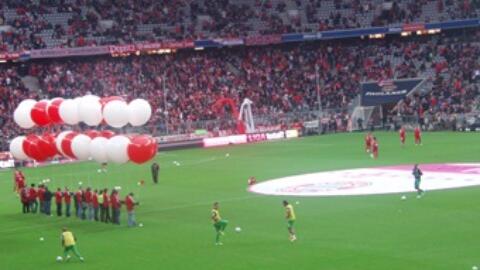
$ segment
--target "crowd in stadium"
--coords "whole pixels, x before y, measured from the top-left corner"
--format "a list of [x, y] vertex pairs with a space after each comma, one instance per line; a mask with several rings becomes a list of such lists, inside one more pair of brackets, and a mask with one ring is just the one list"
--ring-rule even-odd
[[[361, 82], [418, 77], [425, 77], [432, 86], [432, 92], [407, 98], [389, 112], [392, 116], [415, 117], [420, 121], [436, 122], [452, 118], [452, 114], [468, 112], [478, 104], [480, 67], [476, 60], [480, 53], [479, 30], [465, 30], [459, 33], [444, 33], [432, 36], [394, 37], [378, 40], [338, 40], [297, 44], [179, 52], [165, 55], [120, 57], [94, 57], [35, 61], [0, 65], [0, 137], [5, 144], [0, 147], [6, 150], [8, 139], [23, 132], [13, 122], [11, 116], [17, 104], [27, 98], [75, 97], [90, 93], [102, 96], [120, 95], [128, 99], [139, 97], [148, 99], [154, 107], [154, 114], [148, 128], [155, 134], [169, 132], [184, 133], [194, 131], [196, 121], [229, 119], [225, 115], [213, 109], [212, 105], [221, 97], [233, 98], [239, 105], [246, 96], [254, 102], [253, 108], [255, 117], [275, 114], [275, 124], [281, 124], [283, 114], [294, 112], [317, 111], [319, 93], [323, 109], [336, 109], [329, 120], [342, 124], [346, 118], [345, 114], [352, 101], [359, 93]], [[17, 30], [12, 32], [4, 31], [0, 43], [3, 49], [38, 48], [47, 46], [35, 34], [50, 28], [57, 38], [77, 36], [61, 46], [81, 46], [90, 44], [82, 36], [101, 36], [111, 43], [128, 42], [140, 39], [135, 31], [139, 24], [162, 24], [177, 28], [175, 38], [198, 37], [197, 30], [207, 30], [216, 35], [242, 36], [251, 30], [248, 18], [257, 18], [268, 23], [267, 32], [255, 28], [259, 33], [305, 31], [303, 18], [298, 24], [288, 22], [290, 29], [284, 29], [284, 21], [274, 17], [295, 8], [304, 12], [309, 23], [319, 23], [319, 30], [406, 22], [422, 17], [432, 4], [446, 16], [435, 20], [465, 18], [476, 16], [480, 1], [411, 1], [393, 2], [387, 9], [374, 0], [366, 1], [246, 1], [239, 5], [227, 0], [219, 1], [181, 1], [173, 0], [153, 1], [149, 0], [133, 1], [77, 1], [43, 0], [39, 1], [4, 1], [1, 5], [3, 26], [12, 25]], [[356, 14], [374, 13], [373, 19], [366, 25], [341, 16], [353, 10]], [[48, 14], [71, 14], [67, 28], [47, 22]], [[40, 91], [29, 90], [23, 79], [27, 74], [38, 80]], [[326, 4], [331, 14], [328, 20], [317, 22], [319, 9]], [[201, 126], [209, 130], [232, 128], [230, 121]], [[113, 27], [101, 32], [100, 22], [104, 20], [113, 20]], [[204, 15], [216, 18], [215, 22], [208, 21]]]
[[239, 3], [231, 0], [219, 0], [215, 1], [199, 0], [182, 1], [178, 0], [143, 0], [139, 1], [125, 0], [116, 1], [108, 0], [97, 1], [85, 0], [67, 1], [59, 0], [21, 1], [8, 0], [0, 2], [0, 26], [12, 26], [1, 31], [0, 50], [18, 51], [24, 49], [38, 49], [48, 47], [78, 47], [90, 45], [113, 44], [172, 39], [181, 40], [224, 37], [242, 37], [259, 34], [278, 34], [300, 32], [314, 32], [327, 30], [389, 25], [397, 25], [401, 23], [439, 21], [468, 18], [475, 18], [478, 14], [480, 2], [475, 0], [411, 0], [401, 1], [357, 0], [353, 1], [335, 0], [311, 0], [307, 1], [291, 0], [247, 0]]
[[[120, 200], [120, 190], [114, 189], [109, 193], [107, 188], [98, 190], [89, 187], [85, 188], [79, 187], [77, 191], [73, 192], [67, 186], [63, 189], [59, 188], [55, 191], [49, 189], [46, 183], [39, 184], [38, 187], [34, 184], [28, 185], [25, 177], [21, 171], [16, 170], [14, 176], [14, 189], [19, 195], [23, 213], [40, 214], [51, 216], [54, 214], [58, 217], [69, 217], [73, 216], [83, 220], [95, 221], [120, 225], [121, 206], [124, 204], [126, 208], [128, 216], [128, 226], [132, 227], [136, 225], [134, 208], [139, 203], [135, 201], [133, 193], [128, 193], [124, 200]], [[52, 212], [52, 199], [54, 204]]]
[[[256, 116], [274, 114], [278, 116], [288, 112], [317, 110], [317, 74], [320, 95], [323, 109], [346, 110], [351, 101], [359, 94], [360, 83], [364, 81], [376, 81], [393, 78], [426, 77], [433, 85], [433, 90], [427, 95], [410, 97], [393, 109], [392, 113], [423, 118], [425, 112], [436, 115], [469, 112], [479, 94], [478, 82], [480, 69], [476, 59], [480, 54], [480, 45], [474, 41], [480, 37], [480, 31], [472, 31], [466, 34], [401, 38], [385, 40], [341, 41], [249, 48], [179, 52], [175, 54], [121, 58], [104, 57], [67, 59], [30, 62], [26, 65], [1, 65], [0, 133], [3, 138], [9, 138], [21, 132], [10, 117], [19, 101], [28, 98], [77, 97], [89, 92], [101, 96], [121, 95], [128, 98], [139, 97], [149, 99], [155, 110], [150, 126], [153, 133], [167, 124], [170, 131], [191, 132], [182, 124], [202, 120], [213, 120], [223, 118], [211, 106], [221, 97], [233, 98], [239, 105], [245, 96], [254, 102], [253, 110]], [[21, 73], [38, 78], [42, 93], [28, 90], [20, 78]], [[343, 46], [336, 46], [341, 42]]]

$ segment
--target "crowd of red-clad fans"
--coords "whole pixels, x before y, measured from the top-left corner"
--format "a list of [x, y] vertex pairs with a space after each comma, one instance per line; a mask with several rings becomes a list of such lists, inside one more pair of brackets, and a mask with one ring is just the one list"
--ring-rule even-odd
[[20, 170], [14, 170], [14, 191], [19, 194], [23, 214], [31, 213], [34, 214], [38, 213], [53, 217], [52, 210], [52, 200], [54, 203], [55, 215], [59, 217], [63, 216], [68, 217], [74, 216], [83, 220], [87, 220], [115, 224], [120, 226], [120, 216], [122, 203], [126, 208], [128, 216], [128, 226], [132, 227], [136, 226], [135, 215], [135, 207], [139, 203], [135, 201], [133, 193], [129, 193], [124, 200], [120, 199], [119, 189], [114, 189], [109, 193], [107, 188], [101, 189], [93, 189], [89, 187], [85, 189], [80, 186], [77, 191], [71, 191], [67, 186], [63, 189], [59, 188], [55, 191], [49, 189], [47, 183], [42, 183], [37, 186], [33, 184], [28, 185], [24, 175]]
[[[480, 30], [467, 30], [459, 34], [449, 34], [380, 40], [318, 42], [249, 48], [250, 47], [200, 51], [180, 51], [175, 54], [121, 58], [101, 57], [64, 59], [4, 65], [0, 66], [0, 136], [3, 141], [23, 133], [13, 122], [12, 113], [18, 103], [26, 98], [76, 97], [91, 93], [101, 96], [121, 95], [130, 99], [136, 97], [148, 99], [154, 108], [153, 116], [147, 127], [153, 135], [164, 134], [167, 130], [173, 133], [188, 133], [199, 127], [210, 130], [231, 128], [219, 120], [228, 119], [229, 108], [219, 111], [213, 108], [214, 102], [223, 97], [232, 98], [239, 105], [246, 96], [252, 100], [254, 116], [273, 115], [278, 122], [284, 114], [298, 112], [315, 112], [318, 107], [317, 85], [323, 109], [334, 109], [345, 112], [351, 102], [359, 93], [361, 82], [397, 78], [426, 77], [433, 87], [429, 93], [408, 98], [392, 110], [392, 114], [422, 118], [427, 113], [440, 116], [470, 112], [479, 96], [478, 82], [480, 69], [477, 59], [480, 54], [480, 45], [476, 42], [480, 37]], [[38, 79], [41, 91], [29, 91], [21, 79], [26, 74]], [[217, 120], [209, 124], [208, 120]]]
[[405, 0], [399, 1], [359, 0], [348, 1], [342, 0], [248, 0], [240, 2], [229, 0], [218, 0], [214, 1], [204, 0], [80, 0], [68, 1], [60, 0], [6, 0], [0, 2], [0, 25], [5, 27], [1, 32], [0, 51], [19, 51], [25, 49], [38, 49], [48, 47], [78, 47], [90, 45], [114, 44], [172, 39], [181, 40], [226, 37], [242, 37], [261, 34], [278, 34], [300, 32], [314, 32], [326, 30], [391, 25], [416, 22], [441, 21], [478, 17], [480, 2], [476, 0]]

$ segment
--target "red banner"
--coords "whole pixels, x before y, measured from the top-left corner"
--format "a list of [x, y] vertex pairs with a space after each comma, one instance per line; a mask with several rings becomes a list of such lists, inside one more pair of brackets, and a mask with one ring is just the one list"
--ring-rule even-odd
[[254, 36], [246, 37], [245, 42], [245, 43], [247, 46], [252, 45], [260, 45], [277, 44], [281, 43], [282, 39], [281, 35], [264, 35], [260, 36]]
[[402, 31], [412, 32], [421, 30], [425, 30], [425, 24], [421, 23], [415, 23], [411, 24], [404, 24], [402, 28], [404, 30]]

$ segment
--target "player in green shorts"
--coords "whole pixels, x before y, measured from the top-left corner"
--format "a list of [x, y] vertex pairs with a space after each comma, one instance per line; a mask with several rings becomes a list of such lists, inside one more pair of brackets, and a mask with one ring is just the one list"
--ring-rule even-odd
[[418, 164], [415, 164], [412, 173], [415, 179], [414, 187], [417, 192], [417, 198], [421, 198], [421, 197], [424, 193], [424, 189], [423, 191], [420, 187], [421, 179], [422, 174], [423, 176], [423, 172], [419, 169]]
[[221, 218], [219, 211], [219, 204], [220, 203], [216, 202], [213, 204], [213, 208], [211, 212], [211, 220], [212, 218], [213, 225], [216, 231], [216, 240], [215, 244], [218, 245], [223, 245], [220, 241], [220, 235], [224, 235], [224, 231], [228, 223], [228, 221]]
[[70, 232], [67, 228], [63, 228], [61, 237], [62, 241], [62, 245], [64, 249], [64, 257], [67, 262], [70, 258], [70, 257], [69, 253], [72, 252], [75, 256], [79, 258], [79, 260], [83, 262], [84, 258], [80, 255], [76, 246], [76, 239], [71, 231]]
[[289, 202], [285, 200], [283, 201], [283, 205], [285, 208], [286, 212], [287, 226], [289, 234], [289, 238], [291, 242], [293, 242], [297, 240], [294, 228], [293, 228], [296, 218], [294, 210], [292, 205], [288, 203]]

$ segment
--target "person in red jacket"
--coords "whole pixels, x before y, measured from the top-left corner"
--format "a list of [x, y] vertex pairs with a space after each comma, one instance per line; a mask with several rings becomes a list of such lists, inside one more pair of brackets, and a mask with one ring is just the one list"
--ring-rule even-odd
[[20, 197], [22, 205], [22, 212], [25, 214], [30, 212], [29, 203], [29, 193], [28, 188], [24, 188], [20, 190]]
[[94, 213], [93, 212], [93, 205], [92, 196], [93, 194], [90, 187], [88, 187], [85, 192], [85, 201], [87, 212], [87, 216], [88, 220], [93, 220]]
[[71, 215], [71, 206], [72, 194], [66, 186], [63, 193], [63, 195], [65, 206], [65, 215], [66, 217], [70, 217]]
[[105, 188], [103, 191], [103, 202], [101, 211], [103, 211], [103, 213], [101, 213], [101, 221], [107, 223], [111, 221], [110, 212], [110, 202], [108, 194], [108, 189]]
[[31, 213], [36, 213], [38, 209], [37, 192], [36, 187], [35, 189], [35, 184], [31, 184], [31, 186], [29, 190], [29, 201], [30, 209]]
[[406, 136], [406, 132], [404, 127], [402, 126], [399, 131], [400, 139], [400, 140], [402, 147], [405, 145]]
[[39, 201], [40, 213], [45, 213], [45, 203], [44, 198], [45, 188], [43, 184], [41, 185], [39, 185], [39, 187], [37, 191], [37, 196]]
[[418, 126], [414, 129], [415, 145], [422, 145], [421, 134], [421, 130], [419, 126]]
[[62, 208], [63, 194], [60, 188], [57, 188], [57, 192], [56, 190], [55, 194], [56, 212], [58, 217], [62, 216]]
[[119, 195], [117, 190], [113, 190], [110, 196], [110, 201], [112, 213], [113, 223], [114, 224], [120, 225], [120, 209], [121, 203], [119, 199]]
[[83, 206], [84, 197], [83, 193], [84, 193], [82, 189], [81, 188], [75, 193], [76, 207], [76, 215], [79, 219], [80, 218], [84, 219]]
[[136, 226], [135, 213], [134, 209], [136, 204], [137, 206], [138, 204], [139, 203], [135, 201], [133, 192], [128, 194], [125, 199], [125, 203], [127, 211], [128, 219], [128, 225], [129, 227], [133, 227]]
[[99, 221], [99, 206], [98, 197], [98, 193], [97, 189], [95, 189], [92, 195], [92, 203], [94, 214], [94, 219], [95, 221]]

